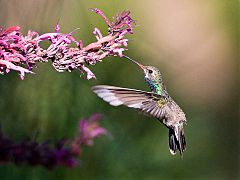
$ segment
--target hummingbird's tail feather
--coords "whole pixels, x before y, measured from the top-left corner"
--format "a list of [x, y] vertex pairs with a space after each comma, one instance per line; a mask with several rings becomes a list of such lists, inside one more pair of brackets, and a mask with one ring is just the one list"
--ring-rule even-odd
[[177, 150], [179, 150], [181, 156], [182, 156], [184, 151], [185, 151], [186, 147], [186, 142], [183, 129], [182, 126], [176, 126], [178, 127], [170, 128], [169, 129], [169, 146], [171, 154], [175, 155]]

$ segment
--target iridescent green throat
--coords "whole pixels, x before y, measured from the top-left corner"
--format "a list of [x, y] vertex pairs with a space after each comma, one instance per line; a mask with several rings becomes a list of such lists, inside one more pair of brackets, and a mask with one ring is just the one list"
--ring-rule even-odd
[[163, 90], [161, 85], [152, 80], [151, 80], [147, 78], [145, 79], [149, 86], [152, 91], [160, 95], [162, 95], [163, 92], [161, 91]]

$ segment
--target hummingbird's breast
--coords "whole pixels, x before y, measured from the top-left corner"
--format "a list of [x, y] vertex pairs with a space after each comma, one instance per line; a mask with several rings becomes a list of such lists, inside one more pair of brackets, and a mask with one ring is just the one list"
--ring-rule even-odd
[[169, 127], [171, 127], [177, 124], [182, 124], [186, 122], [186, 118], [184, 113], [180, 107], [175, 103], [175, 101], [171, 100], [173, 101], [169, 102], [168, 103], [165, 110], [165, 124]]

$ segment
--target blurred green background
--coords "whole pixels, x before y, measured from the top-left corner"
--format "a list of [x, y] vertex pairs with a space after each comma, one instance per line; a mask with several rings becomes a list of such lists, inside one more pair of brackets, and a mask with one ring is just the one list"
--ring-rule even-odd
[[50, 171], [42, 167], [15, 166], [11, 164], [0, 164], [0, 179], [119, 179], [240, 179], [239, 168], [239, 159], [238, 93], [238, 36], [237, 28], [238, 18], [238, 1], [221, 0], [171, 1], [166, 0], [128, 1], [110, 0], [106, 1], [68, 0], [0, 0], [0, 26], [6, 27], [19, 24], [25, 34], [29, 28], [40, 33], [53, 31], [56, 23], [59, 19], [62, 32], [69, 32], [78, 27], [81, 29], [73, 35], [78, 39], [82, 39], [85, 45], [95, 40], [92, 34], [93, 27], [97, 27], [106, 34], [107, 28], [102, 18], [87, 9], [96, 7], [104, 11], [109, 18], [113, 17], [116, 13], [127, 9], [131, 11], [133, 19], [138, 20], [133, 35], [129, 36], [130, 42], [126, 54], [144, 64], [157, 66], [161, 71], [169, 92], [186, 113], [188, 124], [184, 127], [187, 140], [187, 149], [182, 159], [179, 155], [171, 156], [168, 149], [168, 130], [156, 120], [139, 114], [134, 110], [123, 107], [113, 107], [104, 102], [91, 92], [91, 85], [104, 84], [149, 90], [143, 78], [143, 73], [132, 63], [124, 59], [113, 57], [106, 58], [103, 62], [91, 67], [98, 79], [88, 81], [83, 77], [79, 78], [79, 72], [66, 73], [58, 73], [52, 68], [50, 63], [38, 64], [38, 68], [34, 70], [37, 75], [27, 75], [23, 82], [15, 72], [0, 77], [0, 120], [4, 133], [17, 141], [27, 137], [33, 137], [39, 131], [39, 140], [51, 139], [72, 138], [77, 131], [79, 119], [90, 116], [93, 112], [100, 112], [105, 115], [101, 123], [112, 133], [113, 139], [102, 137], [96, 140], [93, 147], [84, 149], [81, 165], [73, 169], [68, 169], [60, 167]]

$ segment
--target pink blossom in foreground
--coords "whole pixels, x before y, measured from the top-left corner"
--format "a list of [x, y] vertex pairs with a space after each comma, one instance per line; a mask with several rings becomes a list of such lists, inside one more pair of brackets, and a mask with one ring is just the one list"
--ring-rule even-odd
[[107, 130], [104, 128], [100, 126], [99, 121], [101, 119], [101, 115], [99, 114], [93, 114], [88, 120], [84, 119], [80, 120], [79, 131], [80, 129], [79, 134], [73, 142], [72, 145], [72, 149], [75, 155], [76, 154], [80, 154], [81, 152], [81, 145], [91, 146], [94, 144], [93, 140], [97, 137], [104, 135], [108, 135], [109, 134]]
[[80, 157], [83, 147], [86, 146], [93, 145], [93, 139], [100, 136], [108, 134], [107, 130], [99, 125], [100, 115], [96, 113], [96, 115], [91, 116], [88, 120], [84, 119], [80, 121], [80, 131], [73, 140], [62, 140], [55, 142], [50, 141], [38, 142], [35, 140], [23, 140], [17, 143], [12, 140], [4, 135], [0, 128], [0, 164], [11, 162], [15, 163], [17, 165], [22, 165], [27, 164], [33, 166], [40, 165], [50, 169], [60, 165], [65, 167], [72, 168], [78, 165], [78, 157]]
[[[7, 74], [12, 70], [21, 72], [19, 73], [22, 80], [26, 73], [33, 73], [32, 69], [36, 64], [38, 62], [46, 62], [51, 60], [53, 66], [58, 72], [69, 71], [76, 69], [87, 74], [87, 79], [95, 78], [95, 76], [86, 65], [94, 65], [99, 62], [104, 58], [108, 56], [119, 56], [121, 57], [128, 44], [128, 39], [124, 38], [126, 34], [132, 34], [132, 26], [134, 21], [131, 19], [129, 11], [124, 11], [116, 16], [113, 22], [108, 19], [100, 9], [90, 9], [100, 15], [105, 21], [108, 26], [108, 33], [105, 37], [98, 28], [94, 28], [93, 34], [96, 38], [97, 41], [90, 44], [84, 47], [81, 40], [76, 40], [72, 37], [73, 32], [67, 33], [69, 34], [60, 33], [60, 27], [57, 23], [54, 33], [48, 33], [40, 35], [36, 32], [29, 30], [27, 35], [25, 37], [20, 31], [20, 27], [16, 26], [10, 27], [6, 29], [0, 29], [0, 74]], [[46, 49], [44, 49], [38, 44], [43, 41], [50, 41], [50, 46]], [[70, 47], [74, 43], [78, 47]]]

